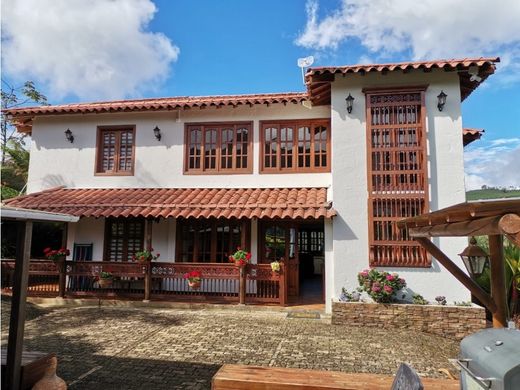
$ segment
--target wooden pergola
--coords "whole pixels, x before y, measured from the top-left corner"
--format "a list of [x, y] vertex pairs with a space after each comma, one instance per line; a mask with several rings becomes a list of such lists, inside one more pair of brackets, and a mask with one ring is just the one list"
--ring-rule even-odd
[[[507, 299], [505, 281], [503, 246], [503, 236], [507, 237], [513, 244], [520, 246], [520, 198], [511, 199], [469, 202], [459, 204], [426, 214], [404, 219], [398, 222], [398, 227], [408, 229], [408, 233], [466, 287], [471, 291], [492, 314], [494, 327], [506, 327]], [[489, 237], [491, 284], [491, 296], [486, 292], [431, 241], [430, 237], [461, 236], [483, 236], [485, 235]]]
[[17, 221], [16, 259], [13, 286], [6, 363], [6, 388], [16, 390], [20, 388], [20, 379], [24, 332], [26, 303], [29, 274], [29, 265], [31, 249], [33, 222], [38, 221], [69, 222], [77, 222], [79, 218], [71, 215], [31, 210], [6, 206], [2, 206], [1, 211], [1, 220], [12, 220]]

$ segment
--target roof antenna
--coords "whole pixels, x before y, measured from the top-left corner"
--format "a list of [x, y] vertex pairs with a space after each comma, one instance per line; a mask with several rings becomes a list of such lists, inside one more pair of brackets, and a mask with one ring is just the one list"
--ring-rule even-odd
[[304, 68], [308, 67], [312, 65], [314, 61], [314, 57], [313, 56], [309, 56], [304, 58], [300, 58], [297, 60], [297, 64], [301, 69], [302, 77], [302, 81], [305, 86], [304, 69]]

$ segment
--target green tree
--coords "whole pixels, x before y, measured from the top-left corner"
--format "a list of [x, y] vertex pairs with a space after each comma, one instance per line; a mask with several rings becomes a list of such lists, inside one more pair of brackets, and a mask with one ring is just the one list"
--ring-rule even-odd
[[24, 192], [27, 180], [27, 176], [29, 161], [29, 152], [25, 148], [25, 134], [18, 133], [11, 119], [3, 110], [24, 106], [30, 104], [34, 104], [47, 105], [47, 98], [35, 88], [33, 81], [24, 82], [23, 86], [17, 87], [12, 86], [2, 79], [1, 100], [2, 109], [1, 116], [0, 134], [1, 172], [1, 200], [16, 196]]

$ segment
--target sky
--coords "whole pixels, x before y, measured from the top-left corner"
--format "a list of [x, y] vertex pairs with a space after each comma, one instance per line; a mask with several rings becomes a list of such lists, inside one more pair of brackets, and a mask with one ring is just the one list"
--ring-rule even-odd
[[466, 188], [473, 189], [488, 186], [520, 186], [520, 5], [519, 0], [499, 0], [491, 6], [486, 0], [283, 0], [3, 0], [2, 5], [2, 79], [15, 86], [31, 79], [52, 104], [129, 98], [304, 91], [300, 70], [296, 63], [298, 58], [313, 55], [318, 66], [489, 56], [502, 57], [496, 72], [463, 103], [463, 126], [485, 129], [485, 137], [465, 148]]

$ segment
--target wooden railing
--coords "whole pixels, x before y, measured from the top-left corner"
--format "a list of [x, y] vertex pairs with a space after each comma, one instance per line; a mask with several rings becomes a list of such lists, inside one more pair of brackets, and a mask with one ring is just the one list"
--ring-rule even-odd
[[[280, 273], [272, 272], [270, 264], [249, 264], [242, 271], [232, 264], [212, 263], [186, 263], [160, 262], [146, 263], [95, 261], [67, 261], [63, 264], [39, 260], [31, 260], [28, 292], [30, 296], [61, 297], [91, 297], [154, 300], [213, 301], [287, 305], [287, 283], [286, 270], [283, 264]], [[1, 260], [2, 290], [9, 292], [12, 286], [12, 277], [14, 270], [14, 260]], [[202, 282], [200, 288], [196, 290], [190, 288], [183, 275], [196, 269], [202, 274]], [[100, 272], [109, 272], [114, 276], [110, 286], [100, 286], [99, 279]]]

